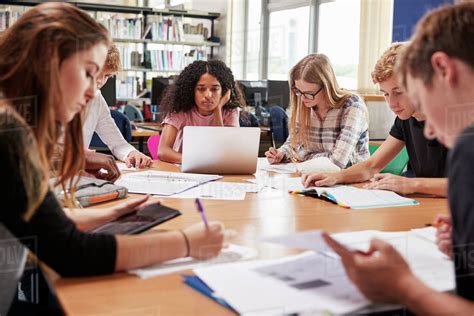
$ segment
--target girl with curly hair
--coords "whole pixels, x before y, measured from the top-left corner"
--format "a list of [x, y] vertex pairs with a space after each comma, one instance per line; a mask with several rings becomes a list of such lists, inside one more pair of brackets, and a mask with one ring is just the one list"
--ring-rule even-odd
[[158, 158], [163, 161], [174, 163], [181, 163], [182, 153], [183, 130], [185, 126], [239, 126], [239, 109], [245, 105], [241, 92], [236, 86], [232, 72], [223, 62], [216, 60], [210, 61], [196, 61], [186, 67], [177, 78], [175, 82], [166, 92], [161, 105], [164, 111], [163, 129], [158, 150]]

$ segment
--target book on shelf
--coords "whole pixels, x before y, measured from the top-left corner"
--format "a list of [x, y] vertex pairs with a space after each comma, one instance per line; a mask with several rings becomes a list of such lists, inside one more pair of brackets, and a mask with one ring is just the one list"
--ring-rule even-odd
[[115, 15], [107, 15], [98, 21], [105, 26], [112, 38], [121, 39], [131, 39], [140, 40], [142, 37], [142, 18], [122, 18]]
[[4, 31], [5, 30], [11, 26], [20, 18], [21, 14], [20, 12], [11, 11], [8, 7], [5, 11], [0, 12], [0, 31]]
[[116, 88], [117, 94], [117, 98], [121, 99], [134, 98], [137, 96], [138, 92], [138, 78], [134, 76], [128, 76], [124, 77], [118, 76], [117, 79], [117, 90]]
[[183, 41], [183, 25], [181, 17], [172, 16], [166, 17], [161, 16], [163, 15], [158, 15], [153, 17], [149, 17], [149, 23], [145, 29], [146, 31], [144, 34], [143, 38], [150, 38], [149, 34], [151, 34], [151, 39], [154, 41]]

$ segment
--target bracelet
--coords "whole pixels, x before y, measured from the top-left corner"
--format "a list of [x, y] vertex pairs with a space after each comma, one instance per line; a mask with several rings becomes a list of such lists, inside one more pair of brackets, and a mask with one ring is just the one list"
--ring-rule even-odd
[[181, 230], [178, 231], [183, 235], [185, 241], [186, 247], [186, 255], [183, 257], [189, 257], [190, 255], [190, 244], [188, 239], [185, 233]]

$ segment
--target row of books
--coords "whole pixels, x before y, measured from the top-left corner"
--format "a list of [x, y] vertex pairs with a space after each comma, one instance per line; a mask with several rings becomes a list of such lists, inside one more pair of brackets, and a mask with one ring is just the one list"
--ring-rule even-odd
[[145, 66], [155, 70], [162, 71], [168, 71], [179, 72], [188, 65], [193, 62], [197, 60], [206, 60], [207, 58], [206, 50], [194, 49], [186, 53], [181, 52], [183, 51], [157, 50], [150, 50], [145, 52]]
[[114, 15], [110, 17], [100, 19], [100, 23], [104, 25], [109, 32], [112, 38], [123, 39], [136, 39], [138, 40], [142, 38], [142, 19], [127, 19], [118, 17]]
[[121, 99], [125, 99], [134, 98], [137, 96], [139, 88], [139, 84], [138, 77], [134, 76], [117, 76], [116, 82], [117, 86], [116, 90], [117, 92], [117, 98]]
[[15, 12], [10, 10], [6, 10], [1, 12], [0, 13], [0, 31], [4, 31], [5, 30], [11, 26], [19, 19], [21, 15], [20, 12]]
[[184, 41], [184, 30], [182, 21], [181, 17], [177, 17], [171, 16], [167, 18], [163, 18], [160, 14], [160, 16], [153, 17], [154, 19], [153, 21], [151, 16], [150, 18], [150, 22], [147, 27], [144, 34], [143, 38], [150, 38], [151, 33], [151, 39], [155, 41]]
[[164, 17], [160, 15], [156, 16], [149, 16], [149, 21], [146, 27], [143, 29], [143, 19], [139, 18], [131, 19], [120, 18], [115, 15], [100, 18], [100, 22], [107, 28], [112, 38], [137, 40], [144, 39], [151, 39], [154, 41], [174, 41], [199, 40], [201, 41], [208, 37], [209, 30], [200, 23], [196, 25], [192, 25], [188, 23], [183, 23], [182, 18], [175, 16]]
[[171, 50], [164, 49], [152, 50], [146, 50], [144, 54], [125, 46], [119, 48], [122, 61], [122, 66], [124, 69], [139, 68], [153, 69], [159, 71], [167, 71], [178, 72], [188, 65], [196, 60], [207, 60], [207, 54], [206, 50], [196, 49], [186, 50], [184, 51], [179, 49]]

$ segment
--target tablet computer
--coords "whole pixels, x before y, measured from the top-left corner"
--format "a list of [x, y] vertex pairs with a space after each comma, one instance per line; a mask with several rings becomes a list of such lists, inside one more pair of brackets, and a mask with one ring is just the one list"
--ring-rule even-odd
[[119, 235], [127, 235], [140, 233], [180, 215], [182, 214], [178, 210], [170, 208], [160, 204], [152, 204], [138, 211], [123, 216], [111, 222], [105, 224], [88, 231], [92, 233], [101, 233]]

